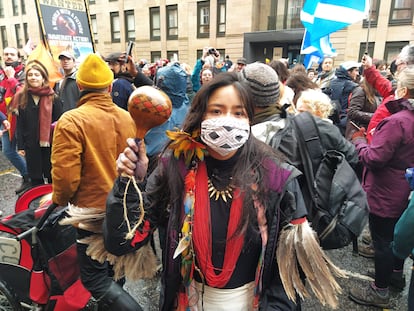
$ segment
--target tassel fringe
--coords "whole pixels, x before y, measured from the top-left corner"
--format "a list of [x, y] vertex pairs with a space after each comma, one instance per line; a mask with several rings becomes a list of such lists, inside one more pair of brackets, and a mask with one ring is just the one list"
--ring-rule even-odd
[[102, 227], [105, 215], [105, 210], [94, 208], [80, 208], [70, 204], [68, 211], [68, 217], [66, 217], [59, 222], [62, 225], [74, 225], [85, 230], [96, 233], [79, 241], [82, 243], [88, 244], [87, 255], [101, 263], [108, 261], [113, 267], [114, 275], [114, 279], [118, 280], [126, 276], [129, 280], [150, 279], [156, 275], [157, 269], [157, 259], [151, 246], [148, 244], [133, 252], [120, 256], [116, 256], [108, 252], [105, 248], [102, 234]]
[[315, 232], [314, 232], [307, 221], [303, 223], [295, 225], [290, 224], [283, 229], [280, 235], [277, 248], [276, 255], [279, 267], [280, 276], [287, 295], [292, 301], [296, 302], [296, 292], [302, 300], [310, 296], [309, 293], [300, 277], [298, 266], [299, 264], [312, 291], [323, 306], [327, 305], [335, 310], [338, 306], [338, 295], [343, 291], [334, 277], [347, 278], [346, 272], [337, 267], [329, 258], [325, 253], [320, 246]]

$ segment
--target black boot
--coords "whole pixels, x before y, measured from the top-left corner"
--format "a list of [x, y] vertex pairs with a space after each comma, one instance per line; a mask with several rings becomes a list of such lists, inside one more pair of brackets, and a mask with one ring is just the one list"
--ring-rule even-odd
[[23, 176], [23, 178], [21, 186], [17, 189], [15, 191], [16, 194], [18, 195], [24, 192], [30, 188], [32, 187], [32, 185], [28, 176]]
[[113, 310], [120, 311], [143, 311], [143, 310], [134, 298], [125, 291], [121, 286], [114, 282], [112, 282], [110, 286], [103, 296], [100, 298], [98, 300], [99, 311], [109, 311]]

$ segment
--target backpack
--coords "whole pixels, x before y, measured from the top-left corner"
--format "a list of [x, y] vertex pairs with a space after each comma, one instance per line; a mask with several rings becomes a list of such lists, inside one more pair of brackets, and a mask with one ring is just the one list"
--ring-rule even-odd
[[303, 169], [307, 185], [311, 198], [311, 206], [307, 207], [312, 228], [317, 232], [322, 249], [337, 249], [348, 245], [359, 236], [367, 222], [369, 210], [366, 195], [354, 171], [341, 152], [334, 150], [326, 150], [321, 143], [317, 126], [312, 116], [307, 112], [303, 112], [293, 118], [293, 122], [298, 138], [299, 150], [303, 165]]

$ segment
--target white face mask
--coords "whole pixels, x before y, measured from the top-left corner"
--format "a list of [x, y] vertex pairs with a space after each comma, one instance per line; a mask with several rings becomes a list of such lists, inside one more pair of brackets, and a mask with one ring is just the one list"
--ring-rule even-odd
[[207, 119], [201, 122], [201, 140], [208, 146], [222, 156], [225, 156], [238, 149], [246, 143], [250, 133], [250, 125], [244, 120], [240, 120], [233, 117], [221, 117], [219, 118]]

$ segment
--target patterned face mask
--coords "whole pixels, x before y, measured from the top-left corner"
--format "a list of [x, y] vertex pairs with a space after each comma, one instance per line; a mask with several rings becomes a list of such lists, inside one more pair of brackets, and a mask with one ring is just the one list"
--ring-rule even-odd
[[218, 153], [223, 156], [225, 156], [244, 145], [248, 138], [250, 133], [250, 126], [246, 120], [242, 120], [232, 117], [221, 117], [219, 118], [207, 119], [201, 122], [201, 139], [205, 144]]

